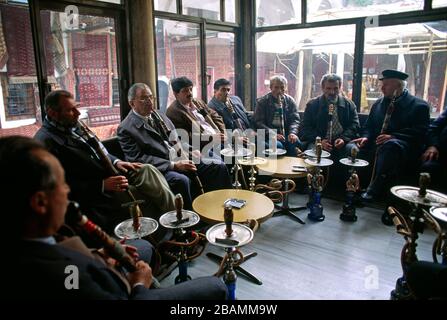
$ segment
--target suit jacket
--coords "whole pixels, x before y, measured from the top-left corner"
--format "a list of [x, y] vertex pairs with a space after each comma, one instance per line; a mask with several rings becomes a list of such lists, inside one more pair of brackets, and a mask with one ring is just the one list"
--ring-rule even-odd
[[[272, 124], [274, 111], [275, 111], [275, 105], [274, 98], [270, 92], [257, 100], [256, 108], [254, 115], [254, 120], [256, 125], [256, 129], [262, 129], [269, 130], [273, 128]], [[286, 136], [292, 133], [298, 136], [298, 130], [300, 122], [300, 118], [295, 101], [291, 96], [285, 94], [284, 97], [285, 102], [284, 111], [284, 126]], [[266, 137], [268, 136], [268, 132], [266, 132]]]
[[[52, 245], [36, 241], [24, 241], [17, 243], [16, 258], [16, 268], [12, 268], [14, 275], [11, 285], [11, 297], [23, 299], [99, 299], [103, 300], [114, 299], [142, 299], [147, 298], [148, 290], [142, 286], [138, 286], [129, 293], [129, 287], [118, 273], [110, 269], [103, 261], [81, 251], [58, 244]], [[79, 273], [79, 289], [68, 290], [65, 286], [66, 280], [73, 272], [66, 272], [66, 266], [77, 266]]]
[[[192, 145], [194, 141], [200, 141], [202, 147], [208, 143], [208, 141], [201, 141], [200, 138], [201, 137], [192, 137], [193, 134], [201, 134], [204, 130], [197, 121], [192, 121], [196, 118], [192, 113], [183, 106], [176, 100], [167, 108], [166, 116], [172, 121], [176, 129], [182, 129], [189, 133], [190, 139], [189, 144]], [[209, 115], [209, 117], [204, 117], [207, 123], [213, 127], [217, 127], [218, 131], [221, 133], [225, 133], [225, 125], [221, 116], [214, 110], [210, 108], [204, 103], [200, 100], [195, 100], [203, 111]]]
[[[151, 164], [163, 173], [172, 169], [169, 150], [163, 137], [146, 122], [140, 117], [131, 111], [118, 127], [117, 134], [122, 149], [128, 161], [134, 161]], [[162, 113], [157, 113], [164, 121], [169, 131], [170, 136], [176, 136], [175, 132], [175, 128], [171, 121]], [[174, 134], [170, 134], [173, 130]]]
[[[405, 89], [404, 92], [395, 102], [395, 108], [391, 116], [388, 128], [386, 133], [391, 135], [401, 140], [408, 142], [410, 146], [420, 149], [424, 143], [430, 119], [429, 105], [423, 100], [412, 95]], [[390, 102], [390, 98], [380, 98], [374, 103], [364, 126], [363, 136], [368, 138], [369, 143], [374, 142], [381, 131], [387, 108]]]
[[[224, 122], [226, 129], [232, 129], [230, 130], [239, 129], [232, 115], [224, 103], [220, 101], [214, 97], [209, 101], [208, 105], [211, 109], [215, 110], [222, 118]], [[233, 104], [235, 113], [238, 119], [242, 122], [246, 129], [251, 128], [250, 118], [246, 111], [240, 98], [236, 96], [230, 96], [229, 98]]]
[[[44, 143], [50, 152], [58, 158], [65, 170], [66, 179], [71, 188], [70, 198], [80, 203], [81, 208], [95, 208], [103, 217], [93, 216], [89, 216], [97, 223], [103, 226], [105, 222], [103, 220], [105, 215], [111, 217], [113, 214], [109, 211], [119, 210], [119, 204], [114, 200], [112, 196], [102, 192], [103, 180], [111, 175], [104, 167], [99, 159], [86, 144], [76, 139], [68, 133], [61, 131], [50, 124], [46, 118], [41, 128], [37, 132], [34, 137]], [[109, 153], [109, 157], [112, 162], [118, 159]]]
[[[329, 119], [327, 102], [325, 101], [324, 94], [311, 100], [307, 103], [302, 122], [300, 123], [299, 138], [304, 141], [313, 142], [317, 136], [326, 137]], [[343, 132], [340, 137], [346, 143], [357, 137], [360, 126], [355, 104], [351, 101], [341, 96], [339, 96], [338, 102], [336, 110], [340, 124], [343, 128]]]

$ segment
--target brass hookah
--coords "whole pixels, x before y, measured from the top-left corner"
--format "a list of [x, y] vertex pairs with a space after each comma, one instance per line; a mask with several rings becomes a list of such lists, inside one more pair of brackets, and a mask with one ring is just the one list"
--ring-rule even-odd
[[446, 239], [446, 234], [442, 232], [441, 228], [437, 221], [423, 208], [427, 206], [431, 206], [430, 213], [439, 206], [445, 206], [447, 196], [432, 190], [427, 189], [431, 176], [427, 173], [421, 173], [419, 180], [419, 188], [407, 186], [395, 186], [391, 188], [391, 193], [397, 197], [409, 203], [412, 208], [408, 215], [403, 215], [396, 209], [392, 207], [388, 207], [388, 212], [396, 228], [397, 233], [403, 235], [406, 242], [401, 253], [401, 264], [404, 275], [397, 279], [395, 288], [391, 293], [391, 300], [405, 300], [414, 298], [406, 279], [409, 266], [414, 262], [418, 260], [416, 253], [418, 234], [423, 232], [426, 225], [430, 226], [438, 235], [433, 245], [432, 253], [434, 262], [438, 262], [437, 255], [441, 254], [444, 260], [447, 255], [445, 239]]
[[[195, 225], [200, 221], [200, 217], [194, 212], [183, 209], [183, 197], [178, 193], [175, 198], [175, 211], [170, 211], [162, 215], [159, 220], [161, 225], [168, 229], [172, 229], [174, 234], [173, 240], [166, 241], [160, 245], [159, 249], [167, 256], [171, 259], [177, 261], [179, 272], [178, 276], [174, 279], [176, 284], [192, 279], [188, 274], [188, 262], [197, 257], [202, 253], [205, 248], [204, 239], [204, 235], [191, 231], [184, 230]], [[195, 248], [202, 243], [201, 248], [195, 253], [191, 253], [191, 249]]]

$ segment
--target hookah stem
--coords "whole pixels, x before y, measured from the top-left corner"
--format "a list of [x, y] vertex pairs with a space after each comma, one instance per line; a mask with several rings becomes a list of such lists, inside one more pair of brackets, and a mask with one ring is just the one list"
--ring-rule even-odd
[[[393, 96], [387, 108], [383, 122], [380, 134], [379, 135], [383, 134], [387, 131], [392, 114], [395, 108], [395, 102], [397, 98], [397, 90], [393, 91]], [[380, 146], [376, 148], [376, 150], [374, 159], [374, 163], [373, 167], [370, 181], [370, 185], [372, 184], [375, 179], [376, 168], [376, 164], [378, 156], [378, 153], [380, 149]]]
[[97, 225], [88, 219], [81, 211], [78, 203], [71, 201], [67, 209], [67, 219], [78, 224], [82, 228], [92, 237], [101, 243], [108, 255], [116, 260], [124, 266], [128, 271], [132, 272], [136, 270], [135, 262], [133, 258], [128, 254], [122, 244], [111, 237]]

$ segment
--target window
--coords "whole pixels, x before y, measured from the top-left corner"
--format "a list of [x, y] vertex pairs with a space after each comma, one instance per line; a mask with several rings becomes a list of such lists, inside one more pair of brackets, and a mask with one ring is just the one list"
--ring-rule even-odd
[[432, 0], [432, 7], [435, 8], [447, 7], [447, 0]]
[[96, 132], [101, 139], [107, 138], [116, 134], [116, 129], [120, 122], [119, 91], [117, 85], [113, 86], [113, 82], [118, 80], [119, 76], [116, 55], [115, 22], [114, 18], [85, 15], [79, 15], [79, 26], [74, 28], [68, 28], [66, 21], [66, 14], [62, 12], [43, 10], [41, 14], [41, 22], [50, 27], [43, 30], [43, 35], [46, 40], [44, 44], [45, 50], [50, 53], [46, 58], [47, 71], [52, 90], [63, 89], [73, 93], [76, 100], [80, 102], [81, 119], [85, 120], [90, 127]]
[[177, 13], [177, 5], [176, 0], [154, 0], [154, 9], [160, 11], [170, 12], [173, 13]]
[[408, 73], [407, 87], [409, 92], [428, 102], [431, 106], [432, 116], [438, 115], [445, 105], [445, 88], [447, 84], [447, 75], [445, 71], [447, 64], [447, 20], [442, 21], [419, 23], [373, 28], [366, 28], [365, 33], [365, 45], [363, 67], [363, 77], [361, 107], [361, 112], [368, 112], [375, 100], [381, 96], [379, 76], [383, 69], [397, 69]]
[[225, 21], [234, 23], [236, 22], [235, 5], [235, 0], [225, 0]]
[[293, 24], [301, 22], [301, 0], [279, 0], [275, 1], [267, 0], [256, 0], [256, 26], [258, 27], [275, 25], [284, 24]]
[[[0, 136], [7, 135], [20, 135], [33, 136], [40, 126], [40, 104], [33, 44], [28, 6], [24, 5], [17, 6], [4, 4], [0, 4], [0, 122]], [[43, 29], [49, 30], [50, 24], [44, 24]]]
[[321, 94], [320, 80], [325, 73], [335, 73], [343, 78], [343, 92], [347, 97], [352, 98], [353, 57], [355, 42], [355, 25], [350, 25], [290, 30], [282, 31], [266, 32], [258, 35], [257, 44], [257, 98], [269, 92], [269, 79], [275, 75], [284, 75], [288, 81], [288, 94], [296, 99], [299, 109], [303, 111], [308, 100]]
[[189, 15], [207, 19], [220, 20], [220, 0], [209, 0], [205, 1], [201, 0], [183, 0], [183, 15]]
[[185, 76], [192, 80], [194, 84], [194, 96], [200, 98], [202, 94], [201, 87], [200, 38], [200, 28], [198, 24], [155, 18], [156, 33], [157, 53], [158, 79], [159, 89], [159, 109], [163, 111], [175, 100], [170, 88], [169, 81], [174, 78], [178, 77]]
[[413, 1], [403, 0], [390, 1], [388, 0], [354, 0], [338, 1], [316, 0], [307, 0], [307, 22], [323, 21], [327, 21], [346, 18], [386, 15], [387, 14], [410, 11], [422, 10], [424, 5], [424, 0], [411, 0]]
[[[207, 96], [209, 101], [214, 94], [213, 86], [215, 81], [220, 78], [225, 78], [231, 82], [233, 90], [235, 89], [234, 48], [234, 34], [232, 33], [219, 32], [207, 30], [206, 35], [206, 46], [207, 76], [208, 81], [207, 90]], [[233, 91], [232, 94], [236, 94]]]

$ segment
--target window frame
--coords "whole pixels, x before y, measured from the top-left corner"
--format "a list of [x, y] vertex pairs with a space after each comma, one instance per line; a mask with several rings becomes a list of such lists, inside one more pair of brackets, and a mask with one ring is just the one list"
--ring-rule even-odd
[[[297, 29], [303, 29], [319, 27], [327, 27], [352, 24], [356, 25], [354, 57], [352, 100], [356, 105], [358, 113], [360, 112], [362, 77], [365, 35], [365, 20], [369, 17], [357, 17], [346, 19], [340, 19], [329, 21], [320, 21], [308, 23], [306, 15], [307, 11], [306, 0], [301, 0], [302, 6], [302, 22], [297, 24], [282, 25], [259, 27], [252, 23], [254, 34], [251, 38], [254, 55], [252, 70], [252, 98], [256, 99], [257, 85], [257, 62], [256, 57], [257, 53], [256, 44], [256, 35], [262, 32], [292, 30]], [[446, 20], [447, 12], [447, 8], [440, 8], [432, 9], [431, 4], [432, 0], [425, 0], [423, 10], [405, 12], [383, 15], [378, 15], [379, 27], [416, 23], [429, 22], [433, 21]]]
[[[154, 40], [156, 36], [155, 31], [155, 19], [166, 19], [181, 22], [194, 23], [199, 25], [200, 31], [200, 37], [199, 41], [200, 45], [200, 73], [201, 90], [202, 96], [200, 98], [207, 103], [210, 98], [207, 96], [206, 67], [206, 31], [213, 31], [233, 33], [235, 41], [235, 55], [234, 59], [235, 63], [235, 72], [240, 74], [242, 70], [242, 46], [240, 45], [241, 33], [241, 27], [238, 23], [228, 22], [224, 21], [225, 17], [225, 0], [220, 0], [220, 17], [221, 17], [220, 21], [181, 14], [182, 10], [182, 0], [177, 0], [177, 12], [176, 14], [169, 12], [154, 10], [154, 2], [153, 5], [153, 10]], [[243, 98], [243, 93], [241, 89], [243, 85], [241, 80], [237, 79], [236, 83], [233, 84], [234, 91]], [[235, 0], [236, 16], [236, 21], [239, 21], [240, 13], [240, 0]], [[159, 106], [159, 95], [158, 80], [156, 87], [157, 95], [157, 103]], [[154, 46], [155, 58], [157, 61], [157, 52], [156, 41], [154, 41]], [[156, 63], [156, 73], [158, 78], [158, 66]]]
[[119, 87], [120, 117], [123, 119], [127, 109], [127, 93], [130, 76], [130, 68], [129, 51], [124, 49], [129, 46], [126, 40], [128, 30], [126, 22], [126, 12], [124, 4], [115, 4], [111, 3], [86, 0], [73, 1], [69, 0], [60, 1], [56, 2], [47, 0], [29, 0], [29, 5], [32, 33], [36, 64], [36, 72], [38, 81], [39, 95], [41, 106], [42, 121], [45, 117], [44, 98], [50, 92], [51, 88], [48, 82], [44, 42], [40, 14], [41, 11], [46, 10], [58, 11], [63, 12], [67, 5], [73, 5], [77, 6], [79, 10], [79, 14], [92, 15], [113, 18], [115, 22], [115, 34], [117, 62]]

